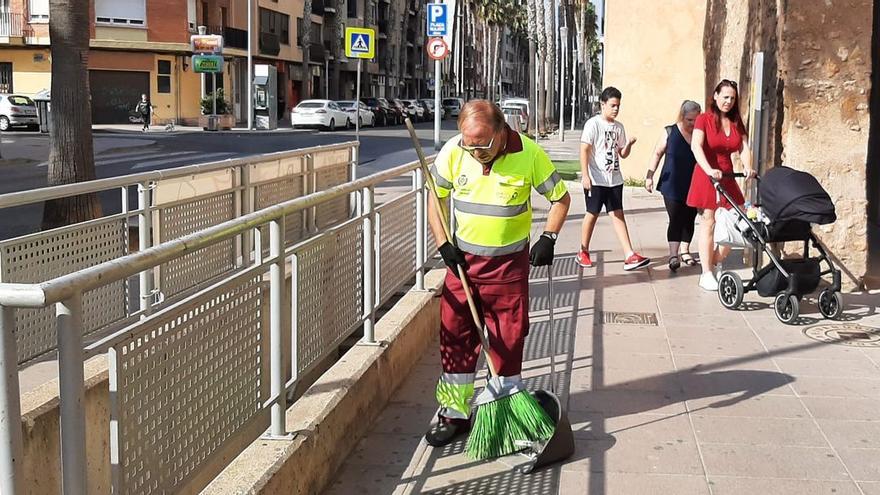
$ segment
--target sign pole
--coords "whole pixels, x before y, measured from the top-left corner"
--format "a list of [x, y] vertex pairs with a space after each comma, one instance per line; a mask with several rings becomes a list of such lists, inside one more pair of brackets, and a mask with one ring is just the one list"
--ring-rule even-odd
[[356, 139], [359, 143], [360, 117], [360, 106], [361, 84], [361, 76], [363, 59], [358, 57], [358, 62], [356, 82], [356, 99], [355, 97], [356, 121], [355, 123], [356, 127]]
[[434, 116], [434, 146], [437, 151], [441, 149], [440, 133], [442, 113], [441, 100], [441, 90], [442, 86], [441, 73], [441, 60], [434, 60], [435, 68], [434, 97], [435, 102], [434, 105], [435, 109]]
[[216, 106], [216, 97], [217, 93], [216, 82], [216, 73], [212, 72], [212, 115], [215, 116], [217, 111]]

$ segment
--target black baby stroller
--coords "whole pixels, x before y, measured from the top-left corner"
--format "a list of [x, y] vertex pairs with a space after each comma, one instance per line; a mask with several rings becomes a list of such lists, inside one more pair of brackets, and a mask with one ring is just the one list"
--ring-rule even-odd
[[[734, 203], [717, 181], [713, 181], [715, 187], [733, 206], [732, 212], [738, 217], [736, 222], [744, 240], [753, 247], [752, 279], [743, 281], [736, 272], [724, 271], [718, 279], [718, 298], [727, 309], [735, 309], [741, 304], [745, 293], [756, 290], [761, 297], [775, 297], [773, 307], [778, 318], [782, 323], [791, 324], [798, 318], [800, 298], [817, 290], [823, 276], [831, 274], [831, 285], [823, 288], [818, 297], [818, 306], [823, 317], [832, 319], [839, 317], [842, 311], [841, 282], [840, 270], [832, 264], [825, 249], [811, 230], [811, 224], [829, 224], [836, 221], [835, 207], [829, 195], [812, 175], [783, 166], [778, 166], [767, 172], [758, 182], [758, 206], [765, 219], [753, 219], [739, 206]], [[769, 243], [804, 241], [803, 258], [780, 260], [770, 248]], [[770, 263], [763, 267], [759, 267], [761, 251], [769, 257]], [[820, 253], [818, 257], [810, 257], [810, 244]], [[823, 261], [829, 268], [822, 269]]]

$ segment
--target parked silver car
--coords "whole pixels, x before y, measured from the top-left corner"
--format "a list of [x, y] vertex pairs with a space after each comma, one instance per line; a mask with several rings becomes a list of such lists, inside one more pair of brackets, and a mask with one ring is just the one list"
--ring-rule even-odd
[[0, 131], [6, 131], [13, 127], [26, 127], [32, 130], [39, 130], [39, 123], [36, 105], [32, 99], [26, 96], [11, 94], [0, 94]]

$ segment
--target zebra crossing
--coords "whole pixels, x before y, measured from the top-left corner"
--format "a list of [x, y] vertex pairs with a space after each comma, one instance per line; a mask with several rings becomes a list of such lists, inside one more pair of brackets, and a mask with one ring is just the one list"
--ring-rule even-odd
[[[96, 168], [112, 166], [114, 167], [127, 168], [132, 171], [141, 171], [153, 169], [163, 169], [216, 161], [243, 156], [247, 153], [224, 152], [178, 151], [170, 153], [164, 150], [153, 150], [151, 151], [139, 151], [127, 153], [113, 153], [96, 156], [95, 164]], [[47, 167], [49, 162], [41, 162], [36, 167]]]

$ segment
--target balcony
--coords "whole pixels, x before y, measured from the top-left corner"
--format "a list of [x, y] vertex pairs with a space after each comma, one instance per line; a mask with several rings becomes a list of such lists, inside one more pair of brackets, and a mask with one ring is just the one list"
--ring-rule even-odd
[[229, 27], [223, 27], [224, 44], [226, 47], [246, 50], [248, 43], [248, 31]]
[[224, 36], [224, 47], [246, 50], [248, 41], [247, 36], [247, 31], [226, 26], [206, 26], [206, 30], [207, 34]]
[[316, 15], [323, 15], [325, 11], [325, 0], [312, 0], [312, 13]]
[[261, 32], [259, 35], [259, 50], [261, 54], [270, 55], [278, 55], [280, 52], [280, 38], [277, 34]]
[[23, 28], [24, 22], [23, 15], [19, 13], [0, 13], [0, 38], [17, 37], [23, 37]]

